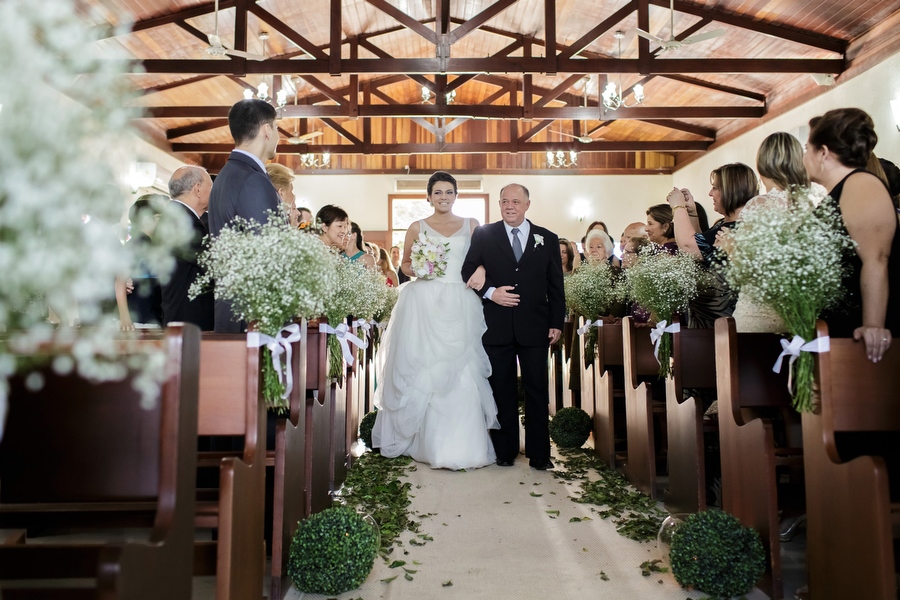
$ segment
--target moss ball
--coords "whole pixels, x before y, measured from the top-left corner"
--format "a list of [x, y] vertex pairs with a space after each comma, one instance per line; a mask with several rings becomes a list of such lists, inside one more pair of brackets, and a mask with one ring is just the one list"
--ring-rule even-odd
[[367, 449], [375, 450], [372, 443], [372, 432], [377, 416], [377, 411], [373, 411], [366, 414], [361, 421], [359, 427], [359, 436], [363, 441]]
[[291, 543], [288, 564], [288, 573], [297, 588], [304, 592], [334, 595], [359, 588], [372, 570], [378, 547], [378, 535], [371, 525], [353, 509], [345, 506], [336, 506], [317, 513], [300, 522]]
[[580, 448], [586, 441], [591, 433], [593, 424], [589, 415], [582, 409], [575, 407], [567, 407], [558, 411], [549, 424], [549, 435], [559, 448]]
[[720, 510], [709, 510], [689, 516], [673, 534], [670, 553], [670, 560], [673, 574], [680, 585], [693, 588], [714, 597], [728, 598], [745, 594], [750, 591], [764, 573], [766, 556], [763, 546], [756, 531], [743, 525], [736, 517]]

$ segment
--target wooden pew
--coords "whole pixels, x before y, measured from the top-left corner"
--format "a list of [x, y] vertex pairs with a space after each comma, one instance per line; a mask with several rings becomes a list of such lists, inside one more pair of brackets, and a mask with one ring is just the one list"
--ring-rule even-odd
[[[57, 598], [190, 599], [192, 589], [200, 332], [194, 325], [170, 326], [163, 341], [170, 375], [155, 406], [144, 409], [129, 377], [124, 382], [92, 383], [74, 375], [58, 375], [48, 368], [42, 370], [46, 383], [39, 393], [26, 392], [21, 377], [11, 380], [10, 407], [5, 435], [0, 446], [0, 514], [5, 522], [11, 516], [42, 518], [41, 514], [89, 515], [92, 511], [113, 512], [122, 505], [128, 513], [135, 502], [151, 506], [151, 529], [144, 539], [132, 533], [129, 540], [90, 544], [24, 543], [23, 536], [8, 536], [0, 549], [0, 580], [40, 579], [49, 588], [53, 579], [97, 578], [78, 589], [13, 589], [0, 582], [4, 598]], [[133, 344], [160, 344], [157, 340]]]
[[624, 472], [633, 486], [653, 498], [657, 498], [656, 471], [656, 458], [657, 446], [654, 436], [653, 421], [656, 408], [652, 399], [651, 385], [648, 381], [640, 382], [638, 378], [652, 378], [658, 375], [659, 364], [654, 356], [649, 328], [635, 328], [631, 317], [623, 317], [622, 326], [625, 390], [625, 403], [627, 438], [627, 461]]
[[[900, 351], [893, 347], [877, 365], [866, 358], [864, 345], [849, 339], [831, 338], [829, 352], [817, 355], [817, 380], [819, 395], [815, 414], [803, 413], [802, 418], [804, 460], [807, 497], [807, 559], [810, 595], [816, 600], [859, 598], [874, 600], [897, 599], [897, 588], [892, 530], [892, 510], [889, 488], [888, 465], [881, 455], [863, 455], [846, 461], [841, 459], [841, 435], [855, 432], [882, 436], [888, 433], [895, 434], [893, 445], [900, 441], [900, 404], [896, 385], [900, 366]], [[817, 334], [821, 337], [827, 335], [827, 327], [820, 321]]]
[[[237, 456], [232, 452], [200, 452], [198, 466], [219, 467], [218, 499], [197, 502], [197, 527], [218, 528], [217, 542], [198, 544], [198, 559], [205, 550], [206, 560], [199, 560], [195, 574], [216, 574], [216, 600], [261, 598], [265, 565], [264, 518], [265, 503], [266, 421], [266, 404], [261, 392], [261, 348], [247, 348], [247, 335], [205, 333], [201, 342], [198, 434], [202, 436], [235, 436], [243, 439], [243, 449]], [[216, 554], [213, 568], [209, 555], [214, 550]]]
[[673, 334], [673, 366], [671, 375], [666, 381], [667, 458], [669, 484], [665, 494], [665, 505], [672, 514], [703, 511], [706, 507], [706, 473], [704, 455], [704, 408], [701, 400], [695, 397], [683, 398], [683, 389], [716, 388], [716, 371], [715, 338], [713, 329], [684, 329]]
[[796, 463], [795, 450], [776, 448], [772, 419], [765, 417], [766, 412], [779, 411], [791, 407], [791, 399], [787, 386], [787, 363], [780, 374], [773, 373], [772, 368], [781, 351], [780, 335], [764, 333], [737, 333], [733, 318], [721, 318], [716, 321], [715, 333], [723, 509], [740, 519], [746, 526], [753, 527], [759, 534], [768, 556], [766, 573], [757, 585], [772, 598], [778, 600], [783, 597], [779, 533], [779, 502], [775, 467]]
[[574, 351], [574, 344], [578, 342], [574, 339], [576, 326], [574, 318], [568, 315], [564, 322], [562, 338], [564, 340], [562, 360], [562, 394], [558, 401], [557, 408], [570, 407], [574, 405], [576, 395], [570, 387], [571, 367]]
[[[594, 360], [586, 364], [588, 333], [579, 336], [576, 331], [576, 342], [579, 346], [580, 363], [578, 371], [580, 376], [581, 382], [580, 407], [593, 419], [594, 407], [596, 401], [595, 382], [595, 374], [599, 372], [599, 366], [596, 355], [596, 350], [595, 348]], [[587, 319], [581, 316], [576, 322], [577, 328], [584, 326], [585, 322], [591, 322]]]
[[307, 427], [306, 418], [307, 372], [309, 361], [309, 328], [305, 320], [301, 325], [301, 340], [294, 344], [291, 367], [294, 374], [294, 386], [289, 398], [290, 409], [288, 414], [277, 418], [275, 428], [275, 450], [267, 460], [267, 466], [273, 466], [273, 485], [271, 514], [272, 522], [272, 546], [270, 580], [270, 600], [281, 600], [290, 588], [291, 582], [287, 572], [287, 565], [290, 543], [299, 521], [310, 514], [308, 493], [311, 471], [306, 459], [306, 437]]
[[[307, 511], [311, 514], [321, 511], [331, 506], [330, 485], [332, 437], [333, 433], [331, 405], [328, 401], [330, 386], [327, 376], [328, 364], [327, 335], [319, 331], [318, 323], [308, 326], [306, 422], [305, 449]], [[319, 322], [326, 322], [324, 318]]]
[[624, 366], [622, 328], [621, 324], [602, 326], [598, 332], [598, 343], [596, 363], [595, 394], [593, 417], [593, 432], [595, 451], [598, 457], [612, 468], [616, 468], [617, 464], [615, 444], [616, 436], [614, 400], [625, 396], [621, 381], [617, 381], [611, 369]]

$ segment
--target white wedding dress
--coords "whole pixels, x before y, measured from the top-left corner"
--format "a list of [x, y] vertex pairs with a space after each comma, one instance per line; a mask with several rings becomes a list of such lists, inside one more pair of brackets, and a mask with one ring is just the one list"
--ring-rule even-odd
[[420, 229], [432, 240], [450, 243], [445, 276], [429, 280], [420, 279], [403, 284], [377, 357], [377, 385], [374, 401], [378, 411], [372, 434], [373, 444], [385, 457], [407, 455], [434, 468], [465, 469], [481, 467], [495, 462], [495, 454], [488, 430], [499, 428], [496, 407], [488, 380], [492, 368], [480, 340], [486, 328], [480, 298], [462, 282], [460, 271], [471, 240], [469, 219], [465, 219], [462, 228], [450, 237], [442, 236], [420, 220]]

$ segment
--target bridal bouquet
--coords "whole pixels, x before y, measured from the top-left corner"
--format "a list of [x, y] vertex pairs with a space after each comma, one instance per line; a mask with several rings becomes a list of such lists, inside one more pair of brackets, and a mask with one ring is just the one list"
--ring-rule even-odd
[[446, 254], [449, 249], [449, 242], [442, 243], [436, 242], [427, 236], [424, 232], [421, 232], [411, 247], [412, 268], [417, 278], [424, 279], [431, 279], [445, 275], [447, 266]]
[[[806, 343], [814, 339], [816, 321], [823, 310], [832, 306], [842, 297], [842, 259], [843, 252], [854, 251], [854, 244], [841, 225], [841, 218], [833, 202], [828, 199], [822, 200], [823, 190], [817, 188], [797, 188], [791, 191], [790, 199], [776, 197], [745, 209], [742, 213], [742, 222], [725, 238], [729, 248], [729, 259], [724, 271], [728, 283], [750, 296], [751, 301], [770, 306], [784, 321], [790, 333]], [[796, 360], [791, 381], [794, 407], [801, 412], [810, 412], [814, 362], [811, 352], [801, 351], [789, 359], [792, 364]]]
[[231, 302], [234, 313], [242, 319], [255, 324], [258, 332], [274, 340], [263, 348], [262, 368], [264, 383], [264, 396], [269, 406], [281, 410], [286, 409], [286, 386], [273, 363], [272, 348], [278, 348], [284, 325], [295, 318], [310, 318], [320, 315], [335, 283], [334, 265], [337, 260], [317, 238], [300, 234], [289, 226], [280, 214], [270, 212], [268, 222], [264, 224], [237, 218], [216, 237], [212, 239], [208, 248], [197, 260], [207, 270], [190, 286], [189, 297], [194, 298], [213, 286], [216, 298]]
[[328, 321], [328, 326], [336, 331], [328, 337], [329, 359], [328, 377], [340, 381], [343, 377], [345, 362], [352, 363], [355, 352], [351, 350], [349, 344], [365, 347], [365, 341], [358, 338], [345, 329], [348, 316], [366, 321], [370, 321], [384, 304], [384, 291], [387, 287], [384, 276], [374, 270], [368, 269], [361, 263], [338, 257], [337, 262], [331, 266], [334, 285], [325, 301], [324, 313]]
[[[617, 299], [617, 295], [613, 273], [608, 262], [603, 261], [599, 263], [584, 263], [575, 270], [564, 282], [566, 305], [574, 314], [583, 316], [588, 323], [600, 317], [608, 314], [612, 305]], [[588, 326], [584, 360], [586, 366], [593, 363], [598, 334], [596, 327]]]
[[657, 349], [657, 359], [660, 364], [659, 375], [664, 378], [669, 375], [672, 340], [673, 319], [688, 309], [690, 303], [696, 296], [705, 277], [695, 259], [686, 253], [678, 252], [672, 255], [658, 246], [652, 244], [642, 248], [634, 265], [625, 271], [620, 290], [621, 296], [633, 300], [651, 312], [651, 319], [657, 321], [657, 327], [651, 334]]

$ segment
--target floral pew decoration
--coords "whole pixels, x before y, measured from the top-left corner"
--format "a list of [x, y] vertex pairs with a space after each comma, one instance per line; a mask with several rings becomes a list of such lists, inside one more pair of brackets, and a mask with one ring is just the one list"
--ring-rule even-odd
[[790, 371], [789, 383], [794, 408], [800, 412], [811, 412], [814, 361], [811, 353], [828, 351], [828, 337], [816, 338], [816, 321], [823, 311], [836, 305], [843, 295], [842, 278], [844, 274], [841, 263], [842, 253], [855, 251], [854, 241], [841, 231], [840, 217], [831, 203], [821, 203], [825, 192], [821, 187], [795, 188], [789, 192], [770, 192], [768, 201], [746, 207], [741, 214], [742, 222], [732, 231], [724, 234], [722, 242], [729, 256], [724, 275], [731, 286], [750, 296], [750, 301], [771, 307], [783, 320], [792, 340], [782, 339], [783, 351], [773, 370], [780, 373], [783, 358], [787, 358]]
[[588, 338], [585, 347], [584, 363], [586, 368], [593, 363], [598, 339], [597, 327], [602, 326], [603, 322], [600, 318], [608, 314], [618, 295], [614, 276], [610, 264], [604, 261], [599, 263], [583, 263], [564, 281], [566, 304], [570, 311], [585, 318], [585, 325], [577, 331], [579, 335], [587, 334]]
[[207, 271], [192, 284], [189, 296], [194, 298], [213, 285], [216, 298], [231, 301], [235, 315], [252, 324], [247, 346], [263, 346], [262, 370], [263, 378], [263, 394], [268, 406], [282, 412], [289, 408], [287, 399], [293, 385], [291, 369], [291, 343], [300, 339], [300, 329], [297, 324], [285, 325], [296, 318], [311, 318], [321, 314], [335, 284], [336, 259], [316, 237], [299, 234], [278, 215], [270, 213], [269, 222], [262, 224], [238, 218], [211, 240], [209, 247], [197, 260]]
[[[344, 364], [353, 365], [357, 352], [351, 349], [351, 345], [361, 348], [367, 347], [366, 330], [360, 323], [368, 324], [380, 311], [386, 297], [382, 291], [387, 288], [384, 276], [373, 270], [367, 269], [360, 263], [337, 257], [336, 263], [332, 263], [334, 285], [325, 301], [324, 314], [329, 322], [320, 325], [320, 331], [330, 334], [327, 341], [329, 358], [328, 377], [338, 381], [343, 380]], [[362, 334], [362, 338], [353, 334], [346, 321], [349, 316], [353, 317]]]
[[664, 379], [671, 373], [670, 361], [673, 341], [671, 334], [680, 330], [680, 324], [675, 320], [678, 315], [685, 313], [703, 285], [706, 277], [696, 260], [686, 253], [678, 252], [671, 254], [660, 246], [651, 244], [641, 249], [635, 264], [626, 270], [618, 291], [623, 300], [631, 300], [650, 311], [651, 318], [656, 324], [650, 333], [654, 346], [654, 353], [660, 365], [659, 376]]

